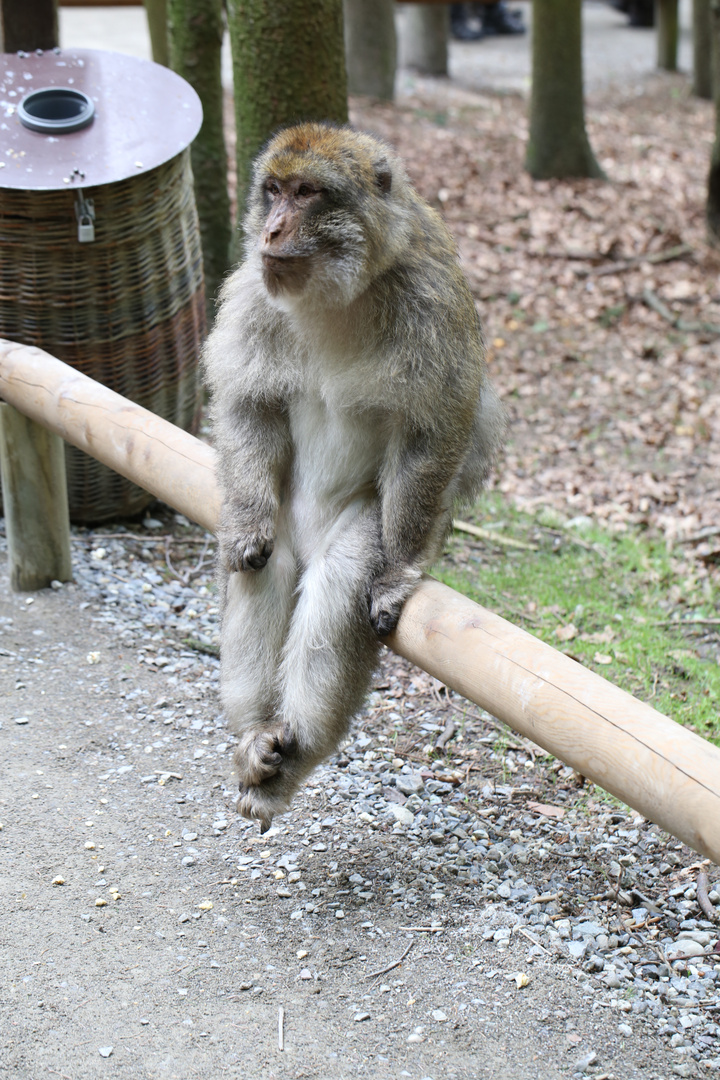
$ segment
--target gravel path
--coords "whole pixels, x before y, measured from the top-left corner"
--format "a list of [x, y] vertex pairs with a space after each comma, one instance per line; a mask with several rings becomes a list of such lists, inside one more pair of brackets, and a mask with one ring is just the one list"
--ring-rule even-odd
[[[294, 806], [265, 836], [236, 816], [230, 767], [233, 741], [218, 713], [215, 609], [208, 537], [161, 507], [142, 527], [73, 532], [75, 583], [29, 596], [0, 591], [3, 781], [0, 802], [0, 956], [4, 990], [0, 1007], [0, 1062], [18, 1077], [331, 1077], [365, 1076], [425, 1080], [579, 1077], [655, 1080], [720, 1074], [720, 949], [717, 924], [697, 903], [705, 876], [708, 911], [720, 913], [720, 871], [492, 719], [391, 654], [386, 655], [367, 706], [342, 752], [314, 775]], [[281, 1010], [284, 1051], [277, 1049]]]

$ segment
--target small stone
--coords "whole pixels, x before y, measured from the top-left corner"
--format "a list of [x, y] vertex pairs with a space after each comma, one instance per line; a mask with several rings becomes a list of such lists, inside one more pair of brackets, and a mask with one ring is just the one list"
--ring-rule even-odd
[[405, 795], [409, 796], [421, 793], [424, 789], [424, 782], [420, 774], [411, 772], [412, 773], [402, 773], [397, 777], [395, 785], [398, 791]]
[[105, 1058], [109, 1058], [112, 1055], [114, 1048], [113, 1046], [102, 1047], [98, 1048], [99, 1055]]
[[58, 876], [53, 879], [52, 884], [58, 886], [64, 885], [65, 884], [65, 880], [62, 876]]
[[696, 941], [690, 938], [681, 938], [666, 949], [666, 956], [671, 962], [680, 957], [696, 957], [703, 956], [705, 952], [704, 947]]
[[25, 725], [29, 723], [29, 717], [18, 717], [13, 720], [18, 725]]
[[299, 978], [304, 981], [311, 980], [312, 978], [312, 974], [310, 970], [306, 968], [300, 970]]
[[587, 1071], [589, 1067], [597, 1062], [597, 1055], [594, 1050], [577, 1061], [573, 1067], [575, 1072], [583, 1073]]
[[354, 1019], [355, 1022], [362, 1022], [370, 1019], [370, 1013], [365, 1012], [362, 1012], [355, 1014]]
[[107, 901], [103, 898], [97, 898], [95, 901], [95, 906], [98, 907], [102, 907], [107, 906]]
[[683, 1062], [672, 1066], [672, 1072], [681, 1077], [692, 1077], [695, 1072], [694, 1066], [687, 1062]]
[[567, 942], [567, 949], [573, 959], [580, 960], [584, 956], [587, 950], [587, 940], [574, 940]]
[[338, 919], [342, 919], [346, 916], [344, 916], [344, 911], [341, 909], [339, 909], [335, 911], [335, 918]]
[[448, 1020], [447, 1014], [443, 1011], [439, 1009], [433, 1011], [431, 1015], [433, 1019], [439, 1022], [444, 1022]]
[[618, 1024], [618, 1032], [623, 1035], [629, 1038], [633, 1035], [633, 1029], [629, 1024], [623, 1023]]
[[95, 850], [95, 846], [94, 842], [90, 841], [86, 841], [84, 845], [85, 850]]
[[416, 1044], [424, 1042], [424, 1037], [417, 1033], [412, 1033], [407, 1037], [407, 1042], [411, 1044]]
[[391, 814], [401, 825], [410, 826], [414, 823], [415, 818], [412, 812], [404, 806], [401, 806], [397, 804], [391, 804], [389, 808]]

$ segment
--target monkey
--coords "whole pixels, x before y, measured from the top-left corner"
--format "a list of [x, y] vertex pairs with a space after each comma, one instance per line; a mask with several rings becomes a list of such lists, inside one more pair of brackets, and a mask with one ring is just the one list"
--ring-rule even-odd
[[306, 122], [277, 132], [254, 162], [244, 226], [245, 256], [223, 285], [215, 325], [206, 342], [203, 359], [222, 499], [218, 538], [218, 583], [221, 617], [221, 702], [239, 740], [234, 759], [239, 781], [238, 811], [266, 831], [313, 769], [339, 746], [366, 695], [383, 640], [396, 626], [404, 603], [450, 533], [454, 503], [475, 498], [494, 464], [504, 429], [504, 412], [487, 374], [482, 329], [452, 238], [441, 218], [414, 190], [397, 155], [382, 141], [346, 126]]

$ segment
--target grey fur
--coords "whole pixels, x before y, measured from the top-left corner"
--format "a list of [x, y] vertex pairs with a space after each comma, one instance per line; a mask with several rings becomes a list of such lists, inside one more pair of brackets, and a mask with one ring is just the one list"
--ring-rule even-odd
[[[449, 531], [454, 501], [473, 499], [488, 476], [505, 427], [502, 410], [487, 377], [480, 323], [449, 232], [439, 217], [411, 188], [400, 162], [385, 145], [367, 135], [323, 125], [305, 125], [279, 133], [257, 161], [246, 223], [246, 259], [225, 283], [219, 315], [204, 354], [224, 502], [220, 532], [219, 583], [223, 605], [221, 692], [225, 711], [241, 738], [235, 759], [240, 779], [239, 811], [267, 826], [318, 762], [335, 749], [364, 698], [378, 654], [379, 638], [392, 630], [424, 567], [436, 558]], [[292, 255], [293, 273], [283, 281], [270, 273], [261, 255], [277, 242], [267, 240], [267, 177], [303, 178], [319, 193], [280, 253]]]

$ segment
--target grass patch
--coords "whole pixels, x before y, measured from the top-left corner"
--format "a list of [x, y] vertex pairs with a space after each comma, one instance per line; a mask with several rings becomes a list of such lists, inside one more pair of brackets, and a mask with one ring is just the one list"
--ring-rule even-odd
[[[718, 618], [719, 582], [691, 560], [683, 550], [669, 551], [665, 543], [638, 532], [609, 533], [587, 519], [571, 524], [551, 510], [530, 514], [513, 509], [496, 496], [486, 496], [468, 519], [484, 529], [487, 539], [454, 532], [443, 559], [433, 570], [434, 576], [557, 648], [682, 724], [720, 744], [720, 668], [718, 662], [720, 626], [706, 621]], [[538, 550], [506, 546], [507, 539], [531, 545]]]

